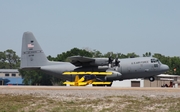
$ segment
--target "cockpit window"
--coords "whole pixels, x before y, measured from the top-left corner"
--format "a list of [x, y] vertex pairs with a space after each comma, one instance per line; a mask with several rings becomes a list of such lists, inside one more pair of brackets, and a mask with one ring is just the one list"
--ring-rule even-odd
[[159, 61], [156, 59], [151, 59], [151, 63], [155, 63]]
[[158, 63], [161, 64], [163, 64], [159, 61], [158, 59]]
[[156, 63], [161, 64], [161, 62], [157, 59], [151, 59], [151, 63]]

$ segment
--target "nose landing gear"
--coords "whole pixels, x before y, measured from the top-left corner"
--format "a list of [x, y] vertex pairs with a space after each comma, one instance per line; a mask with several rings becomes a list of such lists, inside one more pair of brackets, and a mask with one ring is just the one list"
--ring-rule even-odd
[[149, 81], [152, 82], [156, 79], [152, 76], [150, 78], [149, 76]]

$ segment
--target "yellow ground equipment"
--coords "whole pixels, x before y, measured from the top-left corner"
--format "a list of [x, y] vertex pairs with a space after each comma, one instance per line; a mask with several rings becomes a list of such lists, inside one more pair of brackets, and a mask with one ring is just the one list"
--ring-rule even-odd
[[[62, 84], [68, 84], [72, 86], [85, 86], [90, 84], [97, 85], [104, 85], [111, 84], [111, 82], [105, 82], [99, 81], [101, 82], [95, 82], [97, 78], [96, 79], [96, 75], [112, 75], [112, 72], [64, 72], [63, 75], [76, 75], [75, 77], [75, 81], [73, 82], [69, 82], [67, 81]], [[84, 75], [84, 76], [79, 79], [79, 75]]]

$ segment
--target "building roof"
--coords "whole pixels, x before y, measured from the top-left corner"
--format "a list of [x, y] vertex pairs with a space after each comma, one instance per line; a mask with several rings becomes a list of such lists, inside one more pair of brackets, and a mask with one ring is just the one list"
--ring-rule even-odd
[[175, 75], [163, 74], [159, 74], [161, 75], [157, 75], [157, 77], [170, 77], [168, 78], [173, 77], [177, 77], [175, 78], [180, 77], [179, 75]]
[[18, 73], [19, 72], [18, 69], [0, 69], [0, 73]]

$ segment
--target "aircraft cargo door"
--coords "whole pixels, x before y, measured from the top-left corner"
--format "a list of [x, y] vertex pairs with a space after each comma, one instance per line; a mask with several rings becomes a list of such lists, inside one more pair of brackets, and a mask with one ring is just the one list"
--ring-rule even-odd
[[131, 87], [140, 87], [140, 81], [131, 81]]

